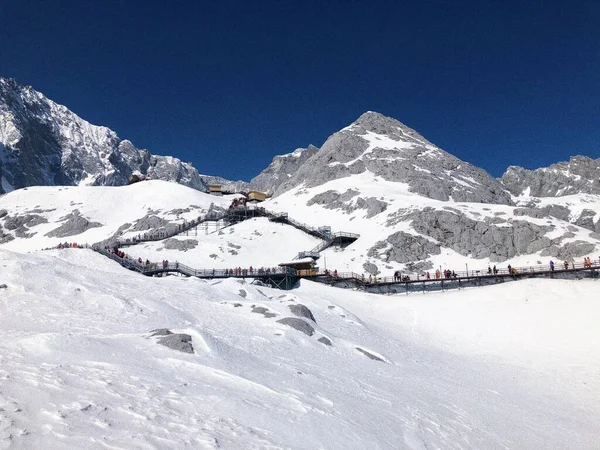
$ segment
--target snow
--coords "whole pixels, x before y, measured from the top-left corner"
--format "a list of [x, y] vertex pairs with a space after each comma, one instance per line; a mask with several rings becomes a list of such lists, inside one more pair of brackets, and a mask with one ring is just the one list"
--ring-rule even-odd
[[[17, 190], [0, 198], [0, 208], [20, 214], [38, 214], [49, 221], [31, 228], [35, 235], [27, 239], [18, 239], [4, 244], [4, 248], [17, 251], [30, 251], [53, 247], [66, 240], [63, 238], [47, 238], [46, 234], [58, 227], [69, 211], [79, 210], [82, 216], [92, 222], [99, 222], [103, 226], [90, 229], [68, 241], [83, 244], [92, 244], [111, 237], [123, 223], [132, 223], [151, 213], [161, 217], [177, 218], [178, 222], [195, 219], [201, 212], [205, 213], [212, 204], [227, 208], [231, 202], [231, 196], [216, 197], [175, 183], [153, 180], [119, 187], [90, 186], [78, 187], [56, 187], [38, 186]], [[172, 211], [189, 208], [190, 211], [178, 214]]]
[[[338, 449], [368, 448], [429, 449], [597, 449], [600, 432], [600, 358], [600, 307], [597, 280], [534, 279], [440, 293], [382, 296], [305, 281], [289, 292], [251, 284], [246, 280], [202, 280], [177, 276], [143, 277], [88, 249], [40, 250], [66, 240], [90, 244], [113, 235], [125, 223], [133, 223], [149, 213], [176, 223], [194, 219], [214, 205], [226, 208], [233, 197], [214, 197], [170, 182], [148, 181], [124, 187], [37, 187], [15, 191], [0, 197], [0, 207], [10, 214], [38, 214], [50, 222], [30, 227], [31, 238], [18, 238], [0, 245], [0, 448], [144, 448], [245, 449], [249, 448]], [[401, 222], [388, 228], [389, 214], [405, 209], [449, 206], [408, 192], [408, 187], [366, 173], [310, 189], [300, 187], [262, 205], [314, 226], [330, 225], [333, 231], [358, 232], [362, 237], [345, 249], [328, 248], [317, 263], [324, 268], [362, 272], [364, 256], [373, 243], [398, 230], [410, 230], [410, 224]], [[199, 269], [277, 265], [321, 242], [292, 227], [256, 218], [219, 230], [198, 228], [172, 240], [197, 244], [187, 251], [168, 250], [164, 241], [123, 248], [130, 255], [181, 262]], [[351, 188], [391, 204], [387, 210], [367, 220], [363, 209], [350, 214], [305, 203], [316, 194], [332, 189], [342, 193]], [[75, 208], [88, 219], [102, 224], [70, 239], [45, 237]], [[185, 353], [160, 345], [150, 331], [161, 328], [191, 336], [194, 353]], [[498, 214], [521, 220], [510, 206], [456, 203], [451, 206], [479, 219]], [[431, 263], [461, 270], [467, 263], [470, 270], [487, 268], [487, 260], [474, 261], [445, 248]], [[294, 315], [288, 306], [305, 305], [317, 320], [301, 319], [315, 328], [312, 337], [277, 321]], [[598, 211], [599, 197], [587, 195], [553, 199], [573, 207]], [[508, 261], [514, 266], [535, 263], [540, 255], [527, 255]], [[575, 239], [589, 239], [589, 231], [576, 227]], [[537, 199], [539, 207], [551, 199]]]
[[[192, 241], [196, 243], [196, 247], [184, 252], [166, 249], [163, 242], [152, 242], [125, 249], [128, 254], [136, 259], [140, 257], [144, 260], [149, 259], [153, 261], [165, 259], [172, 262], [176, 261], [197, 269], [225, 269], [235, 267], [249, 268], [270, 267], [276, 266], [280, 263], [291, 260], [301, 251], [307, 251], [317, 246], [321, 241], [287, 225], [270, 222], [265, 218], [257, 218], [248, 220], [215, 232], [210, 225], [206, 228], [200, 227], [174, 238], [179, 241]], [[264, 250], [269, 247], [269, 251]]]
[[[598, 352], [600, 345], [596, 324], [600, 318], [594, 281], [535, 280], [451, 293], [387, 297], [325, 287], [308, 282], [293, 291], [284, 292], [228, 280], [218, 283], [175, 277], [145, 279], [88, 250], [71, 249], [26, 255], [0, 251], [5, 290], [0, 291], [0, 309], [1, 444], [24, 448], [395, 448], [418, 449], [596, 448], [600, 425], [596, 391], [600, 388]], [[290, 315], [289, 304], [304, 304], [314, 313], [316, 334], [309, 337], [276, 321]], [[164, 328], [191, 335], [195, 353], [189, 355], [158, 345], [149, 331]], [[279, 316], [271, 319], [252, 312], [253, 305], [265, 307]], [[322, 335], [331, 340], [331, 347], [316, 341]], [[385, 362], [366, 358], [365, 351]]]

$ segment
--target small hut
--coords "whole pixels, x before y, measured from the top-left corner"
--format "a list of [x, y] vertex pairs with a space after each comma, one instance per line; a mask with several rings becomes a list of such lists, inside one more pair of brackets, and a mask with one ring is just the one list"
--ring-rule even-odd
[[267, 196], [267, 194], [263, 192], [257, 191], [249, 191], [247, 197], [249, 202], [256, 202], [256, 203], [265, 201]]
[[222, 196], [223, 195], [222, 190], [222, 186], [220, 185], [209, 185], [209, 193], [212, 195]]
[[298, 276], [307, 276], [316, 275], [319, 271], [313, 258], [308, 257], [288, 262], [279, 264], [280, 267], [289, 267], [296, 270]]

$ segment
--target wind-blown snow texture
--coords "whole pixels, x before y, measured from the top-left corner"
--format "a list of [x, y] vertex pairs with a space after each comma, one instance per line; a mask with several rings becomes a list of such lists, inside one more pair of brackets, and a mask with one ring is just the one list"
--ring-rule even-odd
[[91, 125], [64, 107], [53, 102], [31, 88], [18, 85], [14, 80], [0, 78], [0, 165], [1, 193], [32, 185], [125, 185], [133, 173], [149, 174], [153, 178], [175, 181], [197, 189], [206, 189], [206, 185], [201, 179], [196, 169], [176, 158], [152, 155], [149, 151], [137, 149], [130, 141], [120, 139], [111, 129]]

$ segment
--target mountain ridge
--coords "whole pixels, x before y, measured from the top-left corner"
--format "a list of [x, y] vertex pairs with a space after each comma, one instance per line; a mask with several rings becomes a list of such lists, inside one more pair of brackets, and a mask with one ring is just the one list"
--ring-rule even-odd
[[0, 177], [2, 181], [2, 192], [34, 185], [125, 185], [131, 175], [137, 172], [168, 181], [174, 181], [196, 189], [204, 190], [207, 186], [200, 178], [198, 172], [191, 164], [182, 162], [178, 158], [153, 155], [148, 151], [138, 149], [128, 140], [119, 138], [115, 132], [106, 127], [92, 125], [64, 106], [57, 104], [29, 86], [22, 86], [13, 79], [0, 78]]

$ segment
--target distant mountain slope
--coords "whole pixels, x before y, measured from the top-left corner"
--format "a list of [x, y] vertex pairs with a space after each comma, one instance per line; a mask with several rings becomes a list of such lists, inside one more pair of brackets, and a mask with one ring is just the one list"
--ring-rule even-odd
[[552, 197], [583, 193], [594, 194], [600, 194], [600, 159], [594, 159], [584, 156], [572, 156], [568, 162], [559, 162], [548, 167], [532, 170], [528, 170], [518, 166], [510, 166], [502, 176], [501, 181], [505, 188], [515, 195], [525, 194], [537, 197]]
[[200, 177], [205, 184], [210, 185], [220, 185], [224, 191], [235, 193], [236, 192], [240, 192], [247, 191], [249, 187], [249, 183], [241, 180], [234, 181], [223, 178], [224, 177], [209, 175], [200, 175]]
[[434, 199], [443, 201], [447, 200], [499, 204], [511, 204], [511, 196], [504, 189], [500, 182], [492, 177], [485, 171], [461, 160], [433, 145], [415, 131], [396, 120], [374, 112], [367, 112], [352, 124], [329, 137], [320, 150], [306, 160], [292, 176], [277, 187], [274, 195], [278, 195], [300, 185], [311, 188], [336, 179], [369, 172], [388, 181], [407, 184], [411, 192]]
[[55, 103], [30, 87], [22, 86], [12, 79], [0, 78], [0, 165], [1, 191], [5, 192], [23, 187], [37, 185], [124, 185], [134, 172], [148, 173], [154, 178], [177, 182], [196, 189], [207, 189], [196, 169], [176, 158], [152, 155], [149, 151], [137, 149], [130, 141], [121, 139], [110, 129], [90, 124], [65, 107]]
[[306, 148], [297, 148], [294, 152], [274, 157], [271, 164], [257, 176], [251, 180], [250, 187], [253, 189], [270, 193], [274, 193], [282, 184], [287, 182], [302, 166], [305, 162], [316, 154], [319, 150], [316, 146], [310, 145]]

